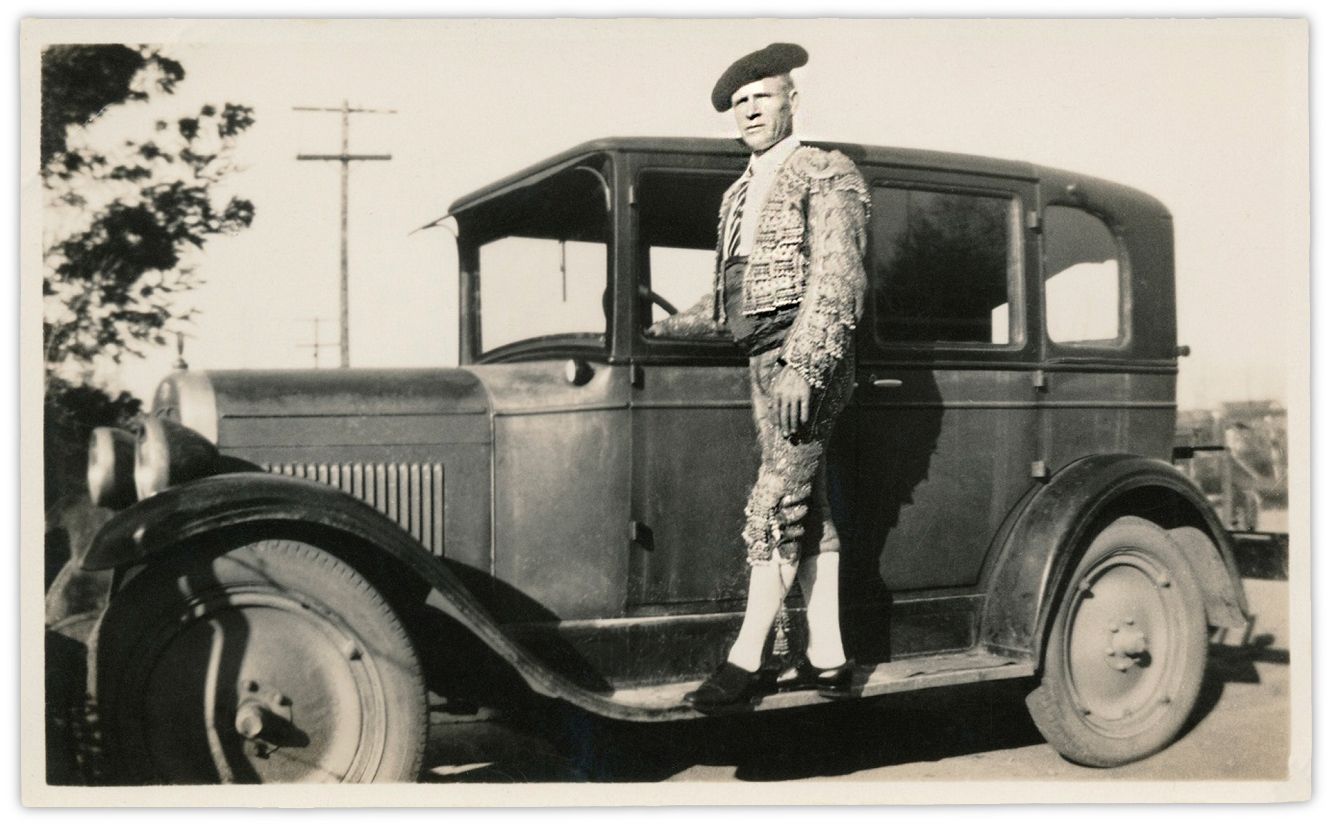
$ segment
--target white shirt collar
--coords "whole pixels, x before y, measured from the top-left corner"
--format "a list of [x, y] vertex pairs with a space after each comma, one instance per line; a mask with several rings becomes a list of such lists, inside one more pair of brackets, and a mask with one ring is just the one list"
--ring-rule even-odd
[[752, 176], [765, 175], [773, 175], [800, 144], [799, 140], [794, 133], [760, 153], [751, 155], [749, 166], [749, 170]]

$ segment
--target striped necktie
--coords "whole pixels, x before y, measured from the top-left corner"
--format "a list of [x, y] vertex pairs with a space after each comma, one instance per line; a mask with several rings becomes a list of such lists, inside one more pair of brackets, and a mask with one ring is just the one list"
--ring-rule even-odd
[[731, 258], [737, 256], [740, 243], [740, 237], [741, 221], [751, 177], [748, 171], [738, 185], [726, 231], [725, 258]]

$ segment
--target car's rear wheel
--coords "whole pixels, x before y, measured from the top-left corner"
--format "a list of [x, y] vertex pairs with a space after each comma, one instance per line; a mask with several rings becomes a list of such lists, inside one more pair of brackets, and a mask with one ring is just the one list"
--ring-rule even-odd
[[184, 553], [150, 567], [113, 596], [90, 645], [89, 678], [102, 736], [100, 778], [117, 783], [306, 782], [413, 781], [419, 773], [427, 731], [426, 697], [419, 660], [393, 609], [359, 573], [327, 551], [296, 541], [262, 540], [213, 554]]
[[1186, 559], [1161, 526], [1136, 517], [1121, 517], [1110, 524], [1087, 546], [1061, 599], [1047, 643], [1042, 684], [1028, 696], [1028, 708], [1040, 731], [1060, 754], [1077, 763], [1100, 767], [1115, 766], [1149, 756], [1168, 745], [1180, 732], [1199, 694], [1208, 649], [1203, 598]]

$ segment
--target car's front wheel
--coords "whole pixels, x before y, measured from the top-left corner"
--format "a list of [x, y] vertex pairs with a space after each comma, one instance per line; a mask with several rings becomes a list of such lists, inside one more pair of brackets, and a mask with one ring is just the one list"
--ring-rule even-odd
[[1138, 517], [1121, 517], [1110, 524], [1087, 546], [1059, 603], [1046, 648], [1042, 683], [1026, 700], [1037, 727], [1057, 751], [1074, 762], [1099, 767], [1116, 766], [1151, 755], [1175, 740], [1199, 695], [1207, 651], [1207, 631], [1203, 599], [1186, 558], [1161, 527]]
[[410, 640], [390, 605], [359, 573], [331, 553], [295, 540], [261, 540], [214, 553], [185, 552], [149, 567], [112, 598], [90, 645], [89, 679], [101, 735], [99, 778], [116, 784], [412, 781], [419, 773], [427, 730], [426, 698], [419, 661]]

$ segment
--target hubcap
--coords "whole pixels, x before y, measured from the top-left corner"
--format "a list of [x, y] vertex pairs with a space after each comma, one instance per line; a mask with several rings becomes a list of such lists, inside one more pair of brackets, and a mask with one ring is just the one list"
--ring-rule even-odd
[[162, 634], [144, 658], [138, 678], [136, 704], [128, 715], [147, 761], [161, 780], [196, 782], [310, 782], [359, 780], [373, 770], [385, 738], [385, 698], [377, 671], [353, 632], [333, 613], [285, 594], [261, 589], [229, 590], [193, 597], [175, 629]]
[[1140, 551], [1121, 550], [1097, 564], [1082, 582], [1067, 619], [1066, 643], [1069, 652], [1066, 676], [1078, 708], [1091, 727], [1109, 736], [1133, 735], [1157, 718], [1181, 682], [1183, 670], [1181, 650], [1188, 618], [1183, 599], [1154, 561]]
[[1148, 658], [1148, 636], [1144, 630], [1135, 626], [1133, 619], [1127, 618], [1123, 625], [1112, 625], [1110, 642], [1106, 650], [1107, 664], [1118, 671], [1125, 672], [1142, 658]]

